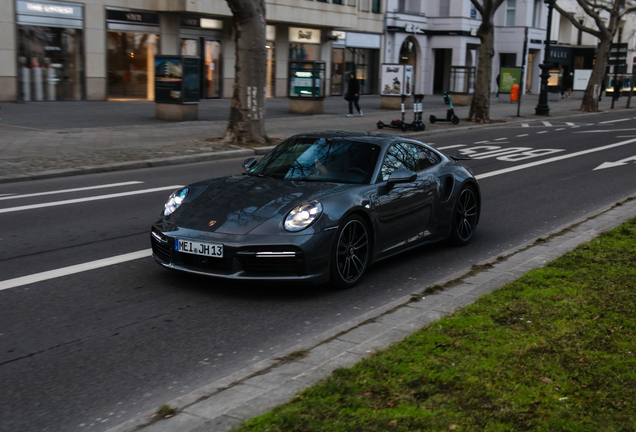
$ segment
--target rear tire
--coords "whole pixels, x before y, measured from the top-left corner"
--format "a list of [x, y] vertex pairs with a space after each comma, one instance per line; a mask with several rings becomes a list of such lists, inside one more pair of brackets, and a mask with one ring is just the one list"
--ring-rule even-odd
[[335, 243], [332, 249], [331, 267], [331, 281], [340, 289], [346, 289], [354, 287], [361, 280], [369, 265], [371, 244], [369, 231], [366, 224], [362, 218], [356, 215], [344, 219], [337, 233]]
[[479, 203], [476, 192], [472, 186], [464, 186], [460, 192], [454, 206], [450, 240], [454, 244], [458, 246], [467, 245], [472, 239], [474, 235], [479, 217], [480, 211]]
[[459, 117], [455, 116], [453, 116], [452, 121], [452, 123], [456, 125], [459, 124], [460, 120]]

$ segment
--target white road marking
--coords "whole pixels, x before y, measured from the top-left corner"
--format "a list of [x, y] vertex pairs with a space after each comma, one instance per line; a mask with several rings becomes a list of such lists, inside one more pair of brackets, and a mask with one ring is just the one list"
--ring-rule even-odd
[[599, 124], [607, 124], [620, 122], [627, 121], [629, 121], [633, 119], [625, 118], [624, 119], [608, 120], [610, 121], [599, 122]]
[[636, 131], [636, 128], [627, 128], [623, 129], [615, 129], [595, 130], [586, 131], [574, 132], [577, 133], [611, 133], [629, 131]]
[[566, 122], [564, 123], [568, 126], [575, 126], [575, 123], [570, 122]]
[[100, 189], [108, 188], [125, 186], [139, 184], [144, 183], [140, 181], [129, 181], [131, 182], [126, 182], [109, 184], [78, 188], [44, 192], [21, 195], [12, 194], [12, 196], [0, 198], [0, 200], [4, 200], [33, 197], [49, 195], [67, 193]]
[[28, 210], [44, 208], [86, 202], [130, 196], [156, 192], [170, 190], [175, 190], [181, 187], [180, 185], [174, 185], [170, 186], [167, 186], [149, 189], [125, 192], [113, 194], [104, 195], [60, 201], [15, 207], [3, 209], [0, 209], [0, 214]]
[[528, 134], [522, 134], [520, 135], [515, 136], [517, 137], [525, 137], [530, 135]]
[[609, 149], [626, 145], [636, 142], [635, 138], [630, 140], [624, 141], [617, 143], [569, 154], [562, 155], [547, 159], [533, 162], [517, 166], [482, 174], [476, 176], [477, 179], [482, 179], [520, 170], [571, 158]]
[[550, 122], [546, 121], [542, 121], [543, 124], [548, 127], [550, 127], [553, 125]]
[[560, 128], [556, 129], [556, 131], [561, 131], [565, 129], [566, 128]]
[[537, 132], [537, 134], [541, 134], [548, 133], [548, 131], [541, 131]]
[[454, 145], [442, 147], [437, 148], [437, 150], [444, 150], [454, 148], [460, 147], [464, 147], [466, 145], [462, 144], [457, 144], [459, 145]]
[[527, 128], [531, 126], [527, 123], [522, 123], [521, 126], [525, 128]]
[[606, 162], [602, 164], [593, 170], [597, 170], [609, 168], [625, 165], [632, 161], [636, 162], [636, 156], [632, 156], [615, 162]]
[[487, 139], [486, 141], [481, 141], [475, 142], [472, 144], [480, 144], [487, 143], [489, 142]]
[[150, 257], [152, 253], [151, 249], [144, 250], [103, 259], [44, 272], [34, 274], [26, 276], [3, 281], [0, 282], [0, 291], [61, 277], [109, 266], [126, 262], [142, 258]]
[[507, 137], [502, 138], [494, 139], [494, 141], [502, 141], [507, 139]]

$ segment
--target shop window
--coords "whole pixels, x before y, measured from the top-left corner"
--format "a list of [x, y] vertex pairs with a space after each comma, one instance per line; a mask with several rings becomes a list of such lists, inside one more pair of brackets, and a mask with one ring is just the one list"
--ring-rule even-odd
[[80, 100], [84, 98], [83, 69], [83, 31], [79, 29], [18, 25], [18, 51], [20, 90], [20, 100]]
[[141, 99], [154, 99], [154, 57], [157, 51], [158, 36], [154, 34], [126, 32], [118, 32], [108, 31], [107, 36], [108, 98]]
[[304, 60], [313, 61], [320, 60], [320, 45], [306, 44], [292, 43], [289, 47], [289, 60], [300, 61]]

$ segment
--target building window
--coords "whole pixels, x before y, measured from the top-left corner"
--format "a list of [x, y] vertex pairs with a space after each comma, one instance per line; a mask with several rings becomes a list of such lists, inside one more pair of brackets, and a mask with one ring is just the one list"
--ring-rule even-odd
[[533, 18], [533, 22], [532, 26], [535, 28], [540, 28], [541, 18], [542, 4], [542, 0], [534, 0]]
[[439, 16], [442, 17], [446, 17], [450, 16], [450, 1], [446, 1], [442, 0], [440, 3]]
[[380, 0], [372, 0], [372, 12], [375, 13], [380, 13]]
[[343, 1], [341, 0], [332, 0], [333, 5], [334, 4], [337, 4], [342, 5], [343, 3]]
[[515, 26], [516, 18], [516, 0], [507, 0], [506, 17], [506, 26]]

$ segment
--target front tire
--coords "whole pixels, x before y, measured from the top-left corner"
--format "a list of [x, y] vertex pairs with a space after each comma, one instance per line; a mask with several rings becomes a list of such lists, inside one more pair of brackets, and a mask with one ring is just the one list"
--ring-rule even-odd
[[460, 192], [454, 206], [453, 217], [450, 240], [454, 244], [460, 246], [468, 244], [472, 239], [478, 222], [480, 209], [477, 195], [473, 187], [469, 186], [465, 186]]
[[345, 219], [338, 231], [335, 244], [332, 250], [331, 267], [331, 280], [339, 289], [347, 289], [357, 285], [368, 268], [370, 256], [370, 249], [371, 245], [369, 232], [366, 224], [363, 219], [358, 216], [354, 215]]

